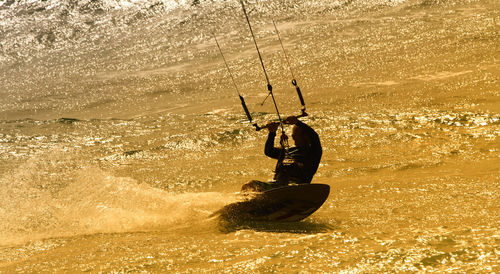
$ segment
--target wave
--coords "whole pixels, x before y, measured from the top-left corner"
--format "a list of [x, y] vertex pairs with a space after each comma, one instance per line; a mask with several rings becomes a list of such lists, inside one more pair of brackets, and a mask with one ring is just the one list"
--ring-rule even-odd
[[[237, 0], [200, 1], [162, 0], [134, 1], [130, 0], [113, 1], [105, 0], [70, 1], [66, 0], [28, 1], [2, 0], [0, 6], [0, 86], [4, 87], [0, 92], [0, 112], [11, 117], [25, 117], [26, 113], [39, 113], [39, 115], [63, 115], [67, 112], [82, 112], [92, 117], [94, 109], [109, 109], [100, 117], [106, 117], [108, 112], [119, 112], [138, 98], [151, 103], [151, 97], [166, 105], [179, 93], [184, 94], [188, 92], [201, 93], [210, 82], [214, 90], [223, 90], [215, 76], [220, 63], [219, 56], [215, 57], [212, 33], [216, 32], [229, 56], [249, 45], [249, 34]], [[275, 38], [271, 32], [271, 16], [275, 19], [279, 26], [290, 28], [290, 23], [299, 25], [307, 21], [323, 20], [335, 22], [345, 22], [341, 28], [351, 24], [365, 23], [384, 14], [392, 16], [398, 12], [394, 7], [417, 7], [425, 0], [360, 0], [318, 1], [267, 0], [248, 2], [248, 9], [258, 40], [263, 42], [263, 48], [268, 48], [269, 41]], [[240, 69], [248, 79], [255, 79], [257, 71], [247, 69], [254, 66], [240, 54], [238, 60]], [[328, 47], [317, 43], [319, 47], [314, 50], [324, 54], [332, 50]], [[305, 47], [307, 43], [293, 42], [298, 46]], [[466, 0], [450, 0], [445, 3], [452, 3]], [[298, 41], [303, 38], [287, 36]], [[270, 70], [278, 70], [271, 65]]]
[[[139, 42], [146, 37], [150, 40], [157, 40], [161, 34], [172, 36], [170, 41], [161, 41], [165, 45], [174, 47], [179, 43], [184, 44], [192, 42], [198, 32], [204, 34], [197, 39], [209, 40], [212, 32], [228, 32], [221, 27], [238, 26], [242, 21], [238, 1], [196, 1], [166, 0], [134, 1], [130, 0], [112, 1], [108, 0], [94, 1], [59, 1], [55, 0], [43, 1], [11, 1], [0, 1], [0, 31], [3, 37], [0, 57], [8, 63], [19, 61], [29, 62], [42, 56], [43, 53], [58, 51], [65, 49], [94, 50], [112, 46], [115, 43], [128, 41], [123, 37], [139, 36], [135, 42]], [[404, 3], [406, 0], [351, 1], [274, 1], [251, 2], [251, 15], [256, 21], [269, 20], [269, 15], [278, 18], [302, 17], [327, 13], [339, 14], [339, 9], [370, 9], [376, 7], [390, 7]]]

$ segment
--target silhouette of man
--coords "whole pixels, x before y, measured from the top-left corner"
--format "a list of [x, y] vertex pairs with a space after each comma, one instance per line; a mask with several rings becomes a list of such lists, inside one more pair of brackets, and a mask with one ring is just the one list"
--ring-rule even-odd
[[282, 123], [294, 125], [292, 135], [295, 145], [294, 147], [286, 148], [281, 147], [277, 149], [274, 145], [275, 138], [279, 123], [275, 122], [268, 123], [266, 126], [269, 132], [267, 140], [265, 144], [265, 155], [271, 158], [278, 160], [273, 181], [265, 182], [253, 180], [243, 185], [241, 191], [244, 192], [252, 191], [259, 192], [268, 190], [273, 188], [298, 184], [309, 184], [318, 168], [322, 154], [322, 148], [318, 134], [310, 127], [304, 123], [298, 120], [296, 116], [289, 116]]

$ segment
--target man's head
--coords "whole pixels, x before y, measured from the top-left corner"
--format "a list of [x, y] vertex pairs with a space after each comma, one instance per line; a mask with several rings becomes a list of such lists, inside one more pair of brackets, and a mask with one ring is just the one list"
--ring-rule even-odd
[[309, 138], [304, 129], [296, 125], [294, 125], [292, 135], [292, 137], [295, 143], [295, 146], [300, 147], [310, 146], [310, 142]]

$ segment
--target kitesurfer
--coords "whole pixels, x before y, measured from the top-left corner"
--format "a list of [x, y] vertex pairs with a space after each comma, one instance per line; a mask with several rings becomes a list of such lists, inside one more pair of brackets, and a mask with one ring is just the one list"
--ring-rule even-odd
[[293, 130], [292, 137], [295, 143], [295, 147], [287, 148], [282, 147], [277, 149], [274, 145], [274, 142], [279, 123], [275, 122], [268, 123], [266, 127], [269, 131], [267, 140], [265, 146], [265, 155], [271, 158], [278, 160], [273, 181], [265, 182], [253, 180], [243, 185], [241, 190], [242, 192], [253, 191], [259, 192], [282, 186], [301, 184], [309, 184], [318, 168], [322, 154], [322, 148], [318, 134], [310, 127], [304, 123], [298, 120], [296, 116], [289, 116], [282, 123], [294, 125]]

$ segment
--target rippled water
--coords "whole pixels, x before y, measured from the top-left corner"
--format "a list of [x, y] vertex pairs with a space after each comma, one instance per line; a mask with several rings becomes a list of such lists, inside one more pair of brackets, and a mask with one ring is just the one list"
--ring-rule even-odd
[[259, 125], [276, 118], [270, 101], [260, 106], [266, 95], [265, 81], [238, 1], [26, 1], [0, 0], [0, 272], [82, 271], [153, 272], [286, 272], [494, 272], [499, 271], [500, 101], [499, 9], [496, 1], [439, 1], [419, 0], [397, 1], [251, 1], [247, 5], [281, 112], [287, 115], [299, 113], [299, 106], [270, 18], [276, 21], [311, 115], [303, 120], [319, 132], [325, 153], [313, 183], [330, 184], [332, 192], [323, 207], [306, 220], [296, 223], [260, 223], [229, 227], [209, 215], [224, 205], [241, 199], [235, 194], [242, 184], [252, 179], [268, 180], [276, 163], [262, 155], [266, 133], [254, 131], [246, 120], [212, 37], [216, 32], [237, 83]]

